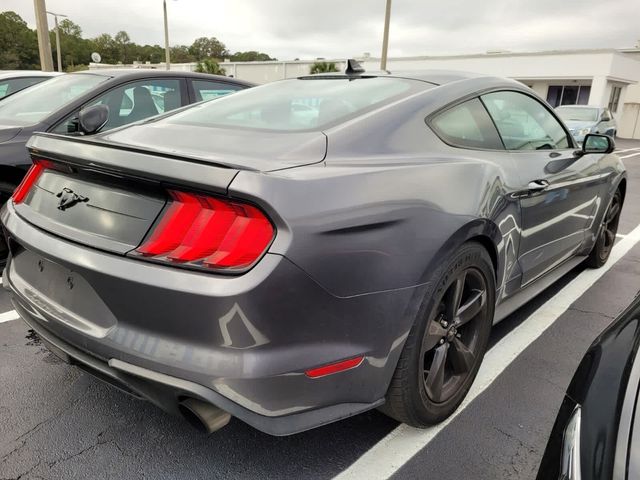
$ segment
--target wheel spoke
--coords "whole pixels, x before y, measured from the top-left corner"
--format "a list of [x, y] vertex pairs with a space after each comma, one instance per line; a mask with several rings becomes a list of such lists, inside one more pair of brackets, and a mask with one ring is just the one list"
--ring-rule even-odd
[[435, 349], [433, 359], [432, 361], [425, 379], [425, 388], [428, 395], [433, 402], [440, 402], [442, 397], [445, 373], [445, 366], [449, 344], [446, 343]]
[[466, 270], [459, 277], [455, 279], [454, 283], [450, 286], [450, 297], [448, 303], [447, 301], [446, 316], [448, 321], [453, 321], [460, 307], [466, 279]]
[[430, 322], [428, 327], [428, 331], [423, 341], [423, 346], [422, 351], [427, 352], [431, 350], [436, 347], [439, 342], [442, 338], [446, 336], [447, 330], [435, 319]]
[[615, 202], [610, 207], [606, 217], [606, 223], [610, 223], [615, 219], [619, 212], [620, 211], [620, 207], [619, 203]]
[[469, 372], [473, 366], [475, 357], [469, 348], [458, 338], [454, 336], [449, 354], [449, 358], [454, 372], [457, 374], [461, 374]]
[[467, 323], [477, 316], [481, 311], [485, 303], [486, 294], [484, 290], [473, 290], [470, 298], [464, 304], [460, 306], [456, 314], [454, 322], [456, 325], [461, 326]]

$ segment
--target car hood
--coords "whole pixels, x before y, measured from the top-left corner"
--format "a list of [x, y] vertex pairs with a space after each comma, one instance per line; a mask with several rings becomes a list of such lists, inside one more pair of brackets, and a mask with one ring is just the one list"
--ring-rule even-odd
[[18, 135], [22, 131], [22, 127], [4, 125], [0, 125], [0, 143], [8, 141], [12, 139]]
[[188, 125], [181, 125], [146, 123], [99, 135], [92, 139], [97, 142], [124, 146], [128, 148], [198, 160], [235, 168], [260, 171], [271, 171], [312, 164], [324, 160], [327, 148], [327, 137], [321, 132], [282, 132], [218, 128]]
[[591, 127], [595, 126], [595, 122], [591, 121], [576, 121], [570, 120], [568, 121], [564, 121], [565, 125], [571, 130], [580, 130], [584, 128]]

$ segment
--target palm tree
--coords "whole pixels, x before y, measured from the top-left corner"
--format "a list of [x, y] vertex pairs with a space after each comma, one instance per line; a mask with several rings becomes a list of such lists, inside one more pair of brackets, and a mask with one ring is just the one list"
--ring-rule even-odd
[[195, 71], [201, 73], [206, 73], [218, 75], [226, 75], [225, 69], [220, 66], [215, 60], [211, 59], [205, 59], [201, 62], [198, 62]]
[[334, 62], [315, 62], [310, 68], [310, 74], [337, 72], [339, 71], [336, 66]]

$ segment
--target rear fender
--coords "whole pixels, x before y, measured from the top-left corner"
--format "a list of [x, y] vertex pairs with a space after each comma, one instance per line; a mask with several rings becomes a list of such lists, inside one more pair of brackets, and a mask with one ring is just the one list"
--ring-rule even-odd
[[430, 285], [437, 281], [435, 274], [440, 266], [446, 263], [465, 242], [474, 241], [483, 244], [492, 260], [496, 277], [496, 290], [500, 289], [505, 277], [505, 251], [503, 238], [497, 225], [488, 219], [476, 219], [464, 225], [452, 235], [448, 239], [431, 259], [423, 272], [421, 284], [424, 287], [415, 289], [404, 318], [410, 318], [415, 320], [424, 297], [428, 293]]

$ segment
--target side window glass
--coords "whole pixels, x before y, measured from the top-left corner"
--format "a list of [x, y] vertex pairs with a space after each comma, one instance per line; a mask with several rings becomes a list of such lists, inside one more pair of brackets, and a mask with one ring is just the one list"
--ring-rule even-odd
[[437, 135], [445, 142], [452, 145], [461, 147], [487, 149], [504, 149], [497, 132], [486, 110], [480, 101], [476, 98], [450, 108], [437, 115], [430, 123]]
[[12, 79], [3, 81], [0, 85], [0, 98], [14, 93], [44, 80], [46, 80], [46, 77], [22, 77], [24, 78]]
[[503, 91], [482, 95], [482, 100], [494, 121], [505, 146], [508, 150], [523, 150], [564, 149], [569, 148], [569, 141], [566, 133], [562, 126], [540, 102], [524, 94], [516, 92]]
[[195, 102], [206, 100], [204, 101], [227, 95], [243, 88], [242, 86], [227, 83], [204, 80], [191, 80], [195, 94]]
[[[85, 107], [100, 104], [108, 105], [110, 112], [109, 119], [102, 131], [122, 126], [160, 114], [177, 108], [181, 106], [181, 85], [179, 79], [146, 79], [121, 85], [90, 101]], [[77, 131], [77, 111], [53, 130], [56, 133], [69, 133]]]

